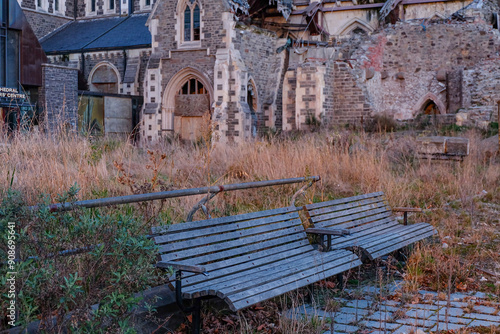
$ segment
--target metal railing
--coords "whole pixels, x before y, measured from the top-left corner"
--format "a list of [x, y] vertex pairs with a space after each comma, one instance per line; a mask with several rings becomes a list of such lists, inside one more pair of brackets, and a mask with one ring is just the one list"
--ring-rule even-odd
[[[210, 216], [203, 205], [220, 192], [258, 188], [279, 185], [283, 185], [306, 182], [310, 183], [305, 185], [298, 190], [292, 197], [290, 205], [294, 205], [295, 199], [314, 183], [320, 180], [320, 176], [305, 177], [271, 180], [205, 187], [175, 190], [152, 193], [131, 195], [88, 200], [78, 201], [70, 203], [63, 203], [53, 204], [48, 207], [53, 212], [68, 211], [77, 208], [93, 208], [124, 204], [128, 204], [149, 201], [206, 194], [207, 196], [195, 205], [189, 213], [187, 221], [191, 220], [194, 214], [199, 208], [203, 208], [208, 217]], [[59, 256], [68, 256], [86, 253], [91, 251], [101, 245], [92, 245], [79, 248], [66, 250], [46, 255], [42, 258], [51, 258]], [[32, 256], [24, 260], [40, 260], [39, 256]], [[39, 206], [30, 206], [30, 210], [36, 210], [40, 208]], [[7, 263], [0, 263], [1, 266]], [[16, 262], [21, 261], [16, 258]], [[149, 234], [147, 237], [152, 238]]]

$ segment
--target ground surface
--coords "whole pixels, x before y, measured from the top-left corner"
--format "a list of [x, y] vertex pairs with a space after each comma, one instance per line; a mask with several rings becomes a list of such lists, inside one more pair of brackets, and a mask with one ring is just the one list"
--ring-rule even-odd
[[[385, 333], [413, 333], [455, 330], [480, 326], [497, 328], [500, 324], [500, 303], [497, 296], [480, 292], [441, 294], [435, 292], [422, 290], [405, 302], [401, 295], [399, 283], [394, 283], [388, 287], [388, 296], [380, 300], [380, 289], [373, 286], [365, 286], [358, 295], [362, 295], [361, 299], [350, 300], [339, 298], [340, 307], [334, 312], [328, 312], [318, 306], [311, 304], [302, 305], [291, 310], [287, 316], [297, 319], [304, 318], [315, 318], [319, 321], [324, 321], [330, 324], [331, 329], [323, 334], [340, 333], [370, 333], [374, 334]], [[491, 329], [487, 332], [495, 333], [495, 329]]]

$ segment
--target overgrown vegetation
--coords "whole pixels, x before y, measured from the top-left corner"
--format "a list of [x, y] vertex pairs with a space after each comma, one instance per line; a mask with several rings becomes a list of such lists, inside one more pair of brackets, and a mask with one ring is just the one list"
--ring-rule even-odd
[[[64, 327], [73, 332], [126, 332], [132, 330], [127, 321], [133, 306], [137, 304], [134, 293], [163, 282], [165, 276], [153, 269], [155, 247], [146, 237], [152, 225], [182, 223], [190, 209], [201, 197], [174, 199], [159, 202], [97, 210], [78, 210], [62, 213], [52, 212], [46, 207], [49, 203], [209, 185], [314, 175], [323, 177], [299, 202], [321, 201], [381, 190], [385, 192], [392, 206], [412, 206], [424, 209], [424, 213], [413, 216], [412, 221], [427, 221], [437, 228], [442, 242], [414, 251], [404, 272], [408, 292], [425, 286], [442, 291], [462, 291], [474, 289], [500, 294], [500, 279], [485, 274], [480, 270], [500, 271], [500, 166], [498, 160], [482, 157], [479, 148], [482, 133], [471, 130], [459, 129], [471, 142], [471, 155], [462, 162], [436, 163], [415, 158], [415, 138], [393, 131], [380, 119], [372, 134], [334, 129], [290, 136], [269, 135], [268, 140], [232, 146], [210, 145], [210, 135], [195, 146], [174, 141], [161, 143], [147, 150], [119, 140], [103, 139], [96, 140], [68, 137], [50, 138], [40, 134], [19, 135], [0, 146], [0, 158], [4, 164], [0, 174], [0, 224], [2, 260], [6, 251], [6, 223], [15, 220], [21, 259], [37, 255], [41, 260], [20, 263], [18, 279], [21, 321], [18, 325], [25, 325], [33, 320], [41, 320], [48, 332], [58, 332]], [[297, 187], [280, 186], [220, 194], [208, 204], [213, 217], [286, 206]], [[279, 333], [314, 333], [319, 324], [287, 322], [274, 313], [273, 303], [261, 310], [255, 309], [224, 322], [225, 314], [210, 314], [207, 319], [218, 318], [223, 328], [237, 328], [245, 332], [259, 331], [259, 317], [251, 311], [267, 311], [275, 326], [260, 328]], [[96, 244], [90, 253], [66, 257], [49, 257], [56, 252]], [[41, 204], [36, 210], [28, 210], [25, 206]], [[288, 301], [279, 307], [291, 307]]]

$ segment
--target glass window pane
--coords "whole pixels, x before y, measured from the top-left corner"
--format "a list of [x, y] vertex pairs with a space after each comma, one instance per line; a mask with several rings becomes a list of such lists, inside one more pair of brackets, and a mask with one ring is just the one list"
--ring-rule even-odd
[[200, 40], [200, 10], [198, 6], [199, 5], [195, 5], [193, 12], [193, 40]]
[[182, 89], [182, 93], [183, 95], [187, 95], [188, 93], [188, 82], [187, 82], [183, 85]]
[[151, 1], [150, 0], [146, 0], [145, 3], [146, 6], [150, 6], [151, 5]]
[[55, 11], [59, 11], [59, 0], [55, 0]]
[[[0, 86], [5, 86], [6, 82], [5, 81], [5, 76], [6, 64], [4, 54], [5, 56], [5, 37], [0, 37]], [[0, 29], [0, 34], [6, 32], [2, 29]]]
[[190, 90], [189, 94], [196, 94], [196, 79], [190, 79]]
[[7, 39], [7, 74], [7, 79], [6, 86], [13, 88], [18, 88], [19, 78], [19, 60], [19, 51], [20, 47], [19, 42], [19, 32], [12, 30], [8, 30]]
[[114, 9], [115, 7], [115, 5], [114, 0], [109, 0], [109, 9]]
[[91, 10], [92, 12], [96, 11], [96, 0], [91, 0]]
[[5, 26], [6, 24], [6, 20], [4, 10], [4, 0], [0, 1], [0, 26]]
[[191, 41], [191, 11], [189, 7], [186, 7], [186, 9], [184, 13], [184, 41]]
[[198, 90], [197, 94], [204, 94], [204, 88], [202, 83], [198, 81]]

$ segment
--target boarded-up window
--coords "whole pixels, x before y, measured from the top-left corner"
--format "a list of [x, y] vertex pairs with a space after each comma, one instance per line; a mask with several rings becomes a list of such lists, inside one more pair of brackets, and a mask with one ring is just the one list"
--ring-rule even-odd
[[90, 91], [96, 91], [106, 93], [111, 93], [118, 94], [118, 78], [114, 70], [110, 66], [104, 65], [96, 69], [91, 79], [91, 84]]

